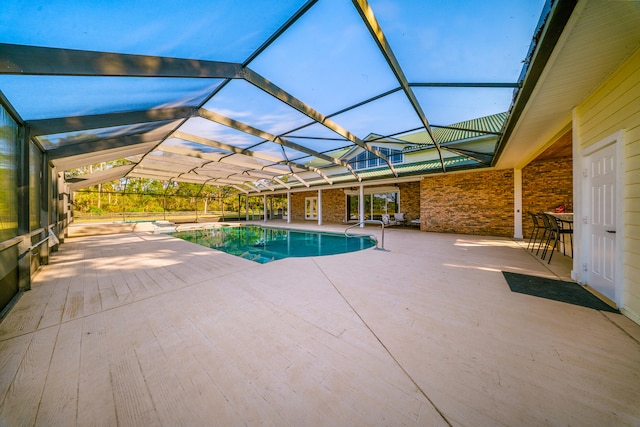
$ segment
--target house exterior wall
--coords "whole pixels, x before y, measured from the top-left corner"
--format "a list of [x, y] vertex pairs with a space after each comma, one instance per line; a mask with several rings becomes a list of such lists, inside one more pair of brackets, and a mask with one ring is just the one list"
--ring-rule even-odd
[[420, 205], [421, 231], [444, 232], [512, 237], [514, 228], [513, 208], [514, 200], [513, 170], [494, 170], [484, 172], [458, 173], [446, 174], [423, 178], [420, 187], [421, 201]]
[[[574, 116], [574, 126], [577, 138], [574, 153], [576, 154], [620, 130], [624, 130], [624, 180], [617, 185], [623, 185], [623, 201], [624, 243], [622, 268], [623, 292], [623, 305], [620, 310], [640, 324], [640, 76], [640, 49], [637, 49], [599, 86], [577, 107]], [[576, 180], [581, 180], [581, 171], [577, 170], [575, 174]]]
[[405, 213], [405, 219], [410, 220], [420, 218], [420, 205], [421, 201], [420, 192], [420, 181], [416, 181], [412, 182], [399, 183], [398, 187], [400, 191], [400, 212]]
[[[332, 223], [339, 223], [343, 222], [346, 216], [346, 197], [342, 189], [330, 189], [322, 191], [322, 218], [323, 222]], [[306, 197], [317, 197], [318, 193], [317, 190], [310, 191], [291, 193], [291, 210], [290, 214], [293, 221], [305, 221], [305, 214], [304, 210]]]
[[317, 191], [308, 191], [304, 192], [300, 192], [292, 193], [290, 201], [291, 203], [291, 208], [289, 213], [291, 220], [296, 221], [301, 221], [305, 220], [305, 213], [304, 211], [305, 205], [304, 205], [306, 197], [317, 197]]
[[561, 157], [539, 160], [535, 160], [522, 169], [522, 199], [523, 221], [523, 236], [528, 240], [532, 230], [532, 221], [527, 212], [538, 212], [553, 211], [558, 205], [565, 205], [566, 212], [574, 212], [573, 201], [573, 157]]
[[346, 220], [346, 195], [342, 189], [322, 190], [322, 204], [323, 222], [332, 223], [340, 223]]

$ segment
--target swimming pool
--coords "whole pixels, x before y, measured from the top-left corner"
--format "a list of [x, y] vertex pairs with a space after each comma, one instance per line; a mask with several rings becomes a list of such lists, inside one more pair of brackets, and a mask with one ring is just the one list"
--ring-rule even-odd
[[356, 236], [346, 237], [344, 234], [264, 227], [256, 225], [226, 226], [212, 228], [178, 231], [169, 234], [175, 237], [263, 264], [273, 261], [290, 257], [306, 257], [338, 254], [356, 251], [373, 247], [376, 243], [374, 239], [368, 236]]

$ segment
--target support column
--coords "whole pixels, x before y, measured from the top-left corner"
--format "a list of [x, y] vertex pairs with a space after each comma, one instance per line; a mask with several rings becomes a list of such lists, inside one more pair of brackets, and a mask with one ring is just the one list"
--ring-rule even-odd
[[[24, 127], [20, 126], [18, 129], [18, 142], [17, 158], [18, 166], [17, 171], [18, 175], [17, 179], [18, 191], [17, 200], [18, 222], [18, 235], [23, 237], [23, 241], [18, 245], [18, 287], [19, 291], [26, 291], [31, 289], [30, 283], [31, 273], [31, 250], [29, 249], [31, 245], [30, 231], [30, 199], [29, 194], [30, 190], [29, 173], [30, 171], [29, 144]], [[38, 169], [42, 165], [37, 165]], [[21, 254], [25, 254], [20, 258]]]
[[322, 225], [322, 192], [319, 188], [318, 190], [317, 205], [317, 209], [318, 225]]
[[[52, 187], [51, 183], [52, 177], [52, 169], [49, 167], [48, 156], [46, 152], [42, 155], [41, 171], [42, 169], [41, 196], [41, 225], [45, 230], [44, 235], [40, 238], [44, 238], [48, 233], [53, 202], [52, 199]], [[40, 256], [40, 261], [41, 265], [48, 265], [49, 257], [49, 245], [44, 243], [39, 246]]]
[[291, 210], [291, 193], [289, 192], [287, 192], [287, 223], [291, 223], [291, 215], [292, 217]]
[[248, 195], [245, 195], [245, 209], [246, 221], [249, 221], [249, 199]]
[[267, 204], [267, 197], [266, 195], [267, 194], [263, 195], [263, 222], [267, 222], [268, 213]]
[[359, 216], [360, 227], [364, 229], [364, 222], [363, 224], [365, 212], [364, 211], [364, 185], [361, 184], [359, 188], [359, 202], [358, 206]]
[[514, 171], [514, 238], [519, 239], [523, 237], [523, 226], [522, 203], [522, 169], [517, 169], [517, 167]]

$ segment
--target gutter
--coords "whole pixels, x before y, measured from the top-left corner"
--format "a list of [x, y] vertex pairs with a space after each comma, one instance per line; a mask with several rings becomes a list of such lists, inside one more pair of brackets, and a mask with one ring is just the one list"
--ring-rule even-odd
[[514, 97], [514, 101], [502, 136], [499, 141], [497, 149], [490, 166], [495, 166], [501, 154], [516, 126], [556, 46], [579, 0], [557, 0], [554, 5], [554, 0], [545, 5], [545, 9], [551, 8], [544, 21], [540, 25], [534, 36], [530, 50], [531, 54], [527, 59], [529, 66], [523, 71], [525, 75], [521, 77], [521, 85]]

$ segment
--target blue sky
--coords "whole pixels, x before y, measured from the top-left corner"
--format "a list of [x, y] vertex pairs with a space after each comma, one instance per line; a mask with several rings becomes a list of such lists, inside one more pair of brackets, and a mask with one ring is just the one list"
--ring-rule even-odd
[[[195, 1], [185, 2], [157, 0], [128, 2], [102, 1], [38, 1], [4, 0], [0, 17], [0, 41], [8, 43], [237, 62], [242, 62], [302, 5], [304, 1]], [[370, 0], [370, 4], [406, 76], [410, 83], [475, 82], [516, 82], [544, 4], [542, 0], [452, 1], [418, 0]], [[249, 64], [250, 68], [326, 116], [400, 86], [349, 0], [319, 0], [307, 13], [261, 55]], [[26, 118], [57, 117], [64, 114], [90, 114], [201, 102], [205, 94], [217, 86], [218, 81], [168, 81], [148, 79], [142, 82], [126, 78], [38, 77], [0, 76], [0, 88]], [[233, 81], [207, 107], [276, 135], [308, 122], [306, 117], [241, 81]], [[415, 93], [431, 123], [444, 125], [508, 110], [512, 93], [510, 89], [416, 89]], [[363, 139], [370, 133], [390, 134], [421, 126], [418, 116], [400, 91], [332, 119]], [[326, 135], [312, 127], [295, 134], [310, 136]], [[216, 127], [216, 136], [224, 141], [225, 133]]]

